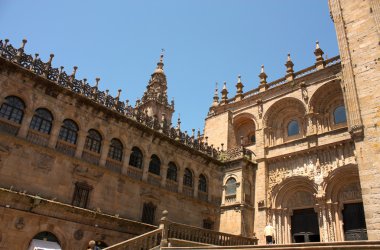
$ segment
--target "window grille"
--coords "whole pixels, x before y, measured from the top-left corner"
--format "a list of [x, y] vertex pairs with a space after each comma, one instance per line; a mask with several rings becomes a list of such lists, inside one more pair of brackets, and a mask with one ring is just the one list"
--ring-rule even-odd
[[5, 98], [5, 102], [1, 105], [0, 112], [0, 117], [13, 121], [19, 124], [21, 124], [24, 113], [25, 105], [23, 101], [19, 98], [14, 96], [9, 96]]
[[34, 115], [30, 124], [30, 128], [34, 130], [36, 130], [42, 133], [50, 134], [52, 126], [53, 117], [51, 113], [46, 109], [41, 108], [36, 110]]
[[207, 182], [206, 178], [202, 173], [199, 177], [199, 179], [198, 190], [203, 192], [207, 192]]
[[172, 162], [170, 162], [168, 166], [167, 175], [167, 179], [174, 181], [177, 181], [177, 166]]
[[132, 150], [131, 157], [130, 155], [129, 165], [133, 166], [137, 168], [142, 168], [142, 163], [143, 155], [141, 151], [138, 147], [133, 147]]
[[63, 121], [63, 124], [60, 130], [59, 137], [59, 139], [70, 143], [72, 144], [76, 144], [77, 141], [78, 131], [79, 130], [77, 125], [74, 121], [67, 119]]
[[123, 147], [122, 143], [117, 139], [112, 139], [108, 155], [109, 158], [119, 161], [122, 161]]
[[93, 129], [89, 129], [85, 144], [85, 149], [98, 153], [100, 153], [101, 145], [102, 138], [99, 132]]
[[184, 173], [183, 184], [184, 185], [189, 187], [193, 187], [193, 179], [192, 172], [187, 168], [186, 168]]
[[75, 184], [75, 188], [73, 198], [72, 205], [75, 206], [83, 208], [86, 208], [88, 204], [89, 194], [92, 188], [92, 187], [85, 183], [79, 183], [79, 182]]
[[155, 155], [152, 155], [151, 158], [149, 165], [149, 172], [157, 175], [160, 175], [160, 167], [161, 163], [159, 158]]

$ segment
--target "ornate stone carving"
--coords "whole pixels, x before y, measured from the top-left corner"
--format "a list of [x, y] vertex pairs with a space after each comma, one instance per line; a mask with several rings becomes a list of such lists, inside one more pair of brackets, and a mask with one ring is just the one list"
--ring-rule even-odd
[[292, 195], [287, 202], [287, 206], [288, 208], [307, 207], [312, 207], [314, 204], [314, 198], [312, 194], [306, 191], [298, 191]]
[[75, 231], [74, 234], [74, 238], [79, 241], [80, 240], [83, 238], [84, 234], [84, 232], [80, 229], [79, 229]]
[[20, 230], [24, 228], [25, 226], [24, 218], [22, 217], [21, 217], [17, 219], [15, 223], [15, 225], [16, 229]]
[[339, 196], [339, 201], [343, 202], [344, 201], [361, 200], [362, 195], [361, 192], [360, 184], [356, 182], [357, 183], [353, 183], [346, 186], [340, 191]]

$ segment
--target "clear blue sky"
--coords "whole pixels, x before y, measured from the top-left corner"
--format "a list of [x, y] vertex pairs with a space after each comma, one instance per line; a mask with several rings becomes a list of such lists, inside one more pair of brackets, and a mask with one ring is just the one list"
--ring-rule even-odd
[[77, 74], [78, 79], [87, 78], [92, 84], [99, 75], [101, 89], [110, 89], [111, 94], [116, 94], [119, 88], [123, 89], [122, 100], [128, 99], [134, 104], [136, 99], [142, 96], [150, 76], [156, 65], [161, 49], [165, 49], [165, 70], [168, 81], [168, 95], [175, 98], [176, 112], [173, 118], [173, 124], [180, 112], [183, 129], [202, 128], [214, 92], [215, 82], [219, 82], [219, 87], [226, 80], [230, 97], [234, 96], [237, 75], [241, 74], [245, 92], [256, 87], [259, 81], [260, 65], [264, 63], [269, 82], [285, 75], [286, 54], [290, 51], [296, 71], [314, 64], [315, 40], [320, 40], [321, 47], [329, 57], [337, 55], [338, 51], [334, 26], [329, 16], [327, 0], [249, 0], [200, 0], [122, 1], [68, 0], [64, 1], [20, 0], [0, 0], [0, 39], [9, 38], [16, 47], [20, 45], [22, 38], [27, 38], [26, 53], [39, 53], [45, 61], [50, 53], [55, 53], [53, 66], [63, 66], [70, 74], [74, 65], [79, 67]]

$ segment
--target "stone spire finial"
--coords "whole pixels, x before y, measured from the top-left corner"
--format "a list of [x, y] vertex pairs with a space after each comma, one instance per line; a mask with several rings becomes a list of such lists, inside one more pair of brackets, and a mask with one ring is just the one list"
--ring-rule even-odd
[[294, 80], [294, 70], [293, 68], [294, 64], [291, 59], [290, 54], [289, 52], [287, 58], [287, 62], [285, 64], [286, 68], [287, 66], [286, 72], [286, 76], [285, 76], [287, 80], [287, 81], [291, 81]]
[[160, 56], [160, 59], [158, 63], [157, 64], [156, 71], [155, 69], [154, 73], [160, 73], [164, 74], [163, 68], [164, 64], [163, 61], [164, 55], [164, 51], [166, 50], [162, 49]]
[[51, 66], [53, 58], [54, 58], [54, 54], [50, 54], [48, 62], [45, 64], [44, 73], [42, 74], [46, 77], [48, 76]]
[[118, 89], [118, 93], [116, 98], [119, 99], [122, 91], [122, 89]]
[[215, 107], [219, 105], [219, 100], [218, 87], [218, 83], [216, 82], [215, 86], [215, 90], [213, 100], [212, 107]]
[[238, 81], [236, 85], [236, 90], [237, 88], [236, 93], [235, 100], [238, 101], [242, 100], [243, 98], [243, 88], [244, 86], [242, 82], [241, 81], [241, 75], [238, 75]]
[[267, 80], [266, 82], [267, 76], [265, 72], [264, 65], [261, 65], [261, 71], [259, 75], [260, 80], [260, 84], [259, 86], [260, 92], [265, 91], [267, 88]]
[[180, 126], [181, 122], [180, 117], [180, 113], [178, 113], [177, 125], [177, 129], [180, 130]]
[[[26, 41], [28, 40], [24, 39], [23, 38], [22, 43], [20, 47], [17, 51], [17, 53], [13, 60], [15, 62], [19, 63], [23, 54], [25, 45], [28, 42]], [[6, 42], [7, 44], [7, 41]]]
[[95, 80], [96, 80], [96, 83], [95, 88], [98, 89], [98, 87], [100, 79], [98, 76]]
[[221, 99], [221, 103], [222, 105], [227, 104], [228, 97], [227, 94], [228, 96], [228, 91], [226, 86], [226, 82], [224, 82], [223, 88], [221, 92], [222, 96]]
[[323, 69], [325, 66], [325, 62], [323, 58], [323, 54], [324, 54], [323, 50], [320, 47], [318, 39], [316, 42], [316, 48], [314, 52], [314, 54], [316, 57], [316, 61], [315, 65], [317, 69]]

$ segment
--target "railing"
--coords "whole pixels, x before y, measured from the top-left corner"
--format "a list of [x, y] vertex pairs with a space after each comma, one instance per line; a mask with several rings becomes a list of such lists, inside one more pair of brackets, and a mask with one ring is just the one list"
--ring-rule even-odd
[[162, 180], [161, 176], [155, 174], [149, 173], [148, 174], [148, 183], [153, 184], [151, 185], [158, 186], [158, 188], [161, 184], [161, 178]]
[[172, 238], [203, 243], [220, 246], [225, 246], [248, 245], [256, 245], [258, 240], [255, 238], [251, 238], [230, 234], [215, 231], [196, 227], [191, 226], [178, 223], [168, 222], [168, 239]]
[[206, 201], [207, 203], [208, 199], [208, 193], [206, 192], [198, 191], [198, 199], [204, 201]]
[[232, 148], [231, 148], [225, 151], [222, 151], [221, 155], [221, 159], [225, 161], [229, 161], [242, 158], [247, 158], [251, 160], [252, 160], [254, 156], [255, 156], [253, 152], [249, 150], [244, 147], [240, 146]]
[[172, 222], [167, 219], [168, 212], [164, 209], [160, 223], [159, 228], [155, 230], [106, 248], [104, 250], [147, 250], [158, 246], [163, 247], [167, 247], [170, 241], [176, 239], [196, 242], [219, 246], [227, 246], [250, 245], [257, 245], [257, 237], [250, 238], [237, 235], [229, 234], [211, 230], [196, 227]]
[[193, 197], [194, 193], [194, 189], [193, 187], [183, 186], [183, 194], [187, 195], [185, 196]]
[[235, 194], [233, 195], [226, 195], [225, 198], [225, 203], [235, 203], [236, 201], [236, 195]]
[[82, 155], [82, 159], [86, 161], [95, 165], [99, 165], [100, 157], [100, 155], [101, 154], [97, 153], [84, 149]]
[[113, 159], [107, 158], [105, 166], [109, 169], [115, 172], [120, 173], [121, 173], [122, 166], [122, 162], [120, 161], [115, 160]]
[[18, 133], [20, 126], [20, 124], [15, 123], [11, 121], [0, 118], [0, 131], [16, 136]]
[[35, 144], [37, 144], [43, 146], [47, 146], [48, 144], [49, 139], [50, 135], [45, 133], [42, 133], [38, 131], [31, 129], [29, 129], [26, 139], [31, 142]]
[[76, 151], [76, 145], [62, 140], [58, 140], [56, 147], [56, 150], [60, 152], [70, 156], [74, 156]]
[[103, 249], [105, 250], [148, 250], [152, 248], [160, 245], [162, 234], [163, 229], [157, 229], [152, 231], [133, 238], [117, 244], [106, 248]]
[[132, 166], [129, 166], [127, 171], [127, 175], [132, 178], [136, 180], [142, 180], [142, 169], [137, 168]]
[[166, 181], [165, 188], [170, 191], [173, 192], [178, 192], [178, 182], [168, 179], [166, 179]]

